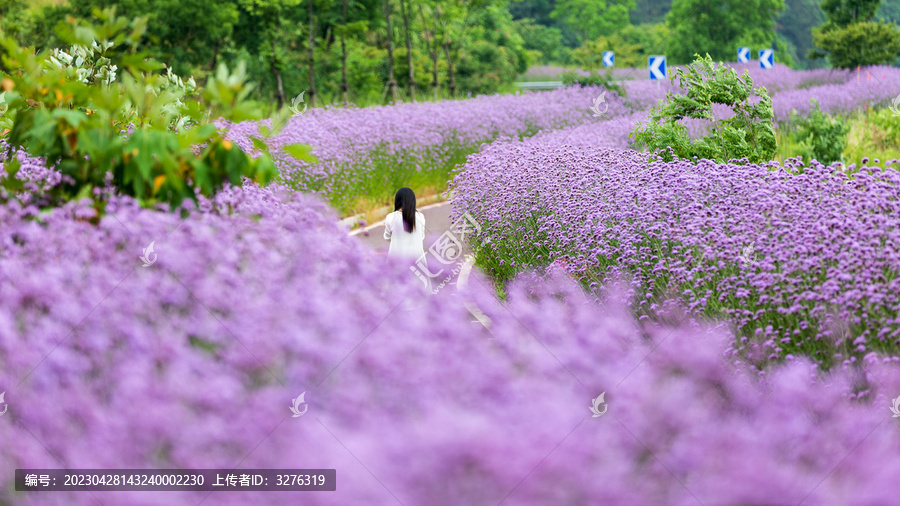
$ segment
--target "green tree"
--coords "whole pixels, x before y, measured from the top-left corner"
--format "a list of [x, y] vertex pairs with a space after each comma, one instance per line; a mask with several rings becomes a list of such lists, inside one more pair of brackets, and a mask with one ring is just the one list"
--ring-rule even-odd
[[[289, 12], [296, 10], [301, 0], [238, 0], [243, 20], [242, 28], [248, 25], [255, 26], [259, 30], [250, 37], [246, 35], [240, 39], [246, 44], [252, 44], [254, 53], [267, 64], [275, 83], [275, 97], [277, 101], [277, 108], [282, 108], [286, 101], [284, 86], [283, 73], [290, 61], [289, 47], [294, 46], [302, 34], [297, 24], [283, 22]], [[310, 99], [314, 100], [313, 92], [310, 90]]]
[[562, 36], [562, 41], [565, 46], [569, 48], [574, 48], [580, 46], [580, 41], [578, 36], [567, 23], [562, 20], [551, 17], [552, 13], [556, 7], [556, 0], [512, 0], [509, 5], [509, 10], [514, 20], [527, 19], [531, 19], [537, 25], [553, 28], [559, 31]]
[[811, 108], [806, 116], [800, 116], [795, 109], [791, 111], [790, 123], [792, 127], [789, 131], [793, 141], [798, 145], [798, 152], [807, 162], [814, 159], [824, 164], [840, 161], [844, 147], [846, 136], [851, 126], [841, 119], [829, 116], [821, 111], [816, 100], [811, 98]]
[[425, 11], [423, 7], [423, 2], [418, 4], [420, 18], [424, 33], [424, 40], [431, 62], [432, 80], [430, 84], [432, 91], [434, 100], [438, 99], [439, 86], [438, 53], [438, 45], [436, 37], [437, 23], [436, 17], [437, 15], [437, 9], [431, 8], [430, 16], [426, 18]]
[[661, 23], [665, 21], [665, 17], [671, 9], [672, 5], [672, 0], [637, 0], [635, 8], [630, 13], [630, 20], [633, 25]]
[[[243, 176], [264, 184], [278, 174], [264, 138], [253, 137], [254, 147], [263, 154], [253, 159], [239, 147], [225, 139], [225, 132], [210, 122], [218, 117], [235, 122], [261, 119], [263, 107], [246, 99], [250, 89], [242, 65], [232, 74], [221, 64], [202, 90], [169, 74], [157, 74], [163, 66], [138, 49], [147, 27], [147, 18], [115, 17], [114, 9], [105, 10], [96, 17], [104, 23], [95, 25], [71, 18], [70, 24], [59, 23], [57, 36], [69, 46], [64, 50], [33, 52], [0, 32], [0, 70], [8, 76], [2, 79], [12, 124], [6, 138], [9, 154], [19, 149], [44, 159], [64, 175], [63, 181], [39, 195], [42, 205], [56, 205], [66, 201], [94, 197], [93, 189], [105, 187], [108, 177], [118, 192], [135, 197], [145, 207], [167, 202], [174, 211], [184, 199], [197, 199], [197, 193], [211, 197], [225, 184], [240, 185]], [[17, 157], [10, 157], [5, 165], [8, 173], [1, 181], [5, 197], [16, 198], [24, 182], [13, 176], [19, 168]], [[308, 146], [297, 144], [282, 147], [285, 153], [313, 162]], [[277, 128], [287, 123], [285, 114], [272, 121]], [[106, 202], [101, 197], [93, 203], [101, 214]], [[263, 127], [265, 136], [274, 130]]]
[[[448, 86], [451, 98], [455, 98], [457, 90], [456, 76], [454, 74], [454, 69], [458, 64], [461, 49], [471, 37], [470, 29], [476, 22], [477, 14], [500, 5], [505, 9], [506, 3], [501, 0], [435, 0], [438, 2], [436, 20], [438, 37], [440, 41], [440, 46], [443, 50], [447, 65]], [[483, 19], [493, 19], [491, 16]]]
[[[622, 60], [621, 66], [641, 66], [646, 65], [648, 56], [653, 55], [668, 54], [668, 43], [671, 33], [669, 27], [664, 23], [658, 23], [654, 24], [632, 25], [625, 27], [616, 34], [625, 44], [629, 44], [637, 47], [635, 54], [636, 61]], [[619, 56], [617, 51], [616, 57], [617, 65], [620, 60]]]
[[815, 59], [827, 58], [830, 64], [837, 68], [851, 68], [862, 66], [892, 63], [900, 53], [900, 33], [894, 24], [873, 21], [879, 7], [879, 0], [822, 0], [821, 6], [827, 20], [823, 25], [813, 30], [813, 43], [817, 47], [809, 52], [809, 57]]
[[[219, 0], [69, 0], [38, 9], [31, 0], [0, 0], [0, 25], [24, 45], [34, 44], [37, 50], [60, 48], [60, 40], [47, 28], [72, 15], [88, 19], [96, 6], [116, 6], [120, 15], [149, 17], [148, 29], [139, 42], [140, 49], [168, 65], [179, 75], [193, 75], [202, 86], [220, 62], [245, 62], [249, 79], [257, 84], [251, 95], [275, 107], [305, 90], [306, 103], [315, 105], [349, 99], [366, 104], [377, 103], [391, 80], [414, 92], [423, 75], [430, 74], [434, 96], [439, 98], [441, 89], [449, 89], [449, 96], [467, 92], [491, 93], [515, 79], [515, 70], [523, 67], [529, 58], [517, 29], [510, 21], [508, 0]], [[522, 0], [540, 6], [541, 15], [560, 28], [564, 47], [557, 52], [563, 60], [566, 55], [565, 45], [578, 39], [563, 21], [549, 20], [554, 0]], [[392, 24], [390, 56], [388, 52], [388, 17]], [[395, 79], [390, 79], [390, 57], [394, 57]]]
[[836, 68], [851, 69], [861, 66], [884, 64], [889, 64], [895, 60], [900, 53], [900, 35], [895, 25], [882, 22], [857, 22], [844, 27], [813, 31], [813, 39], [815, 44], [822, 51], [815, 51], [810, 55], [817, 58], [826, 57], [831, 65]]
[[557, 0], [556, 5], [551, 14], [552, 18], [562, 20], [576, 32], [582, 42], [594, 40], [599, 36], [611, 35], [624, 26], [629, 24], [628, 12], [635, 7], [635, 0]]
[[671, 31], [667, 53], [672, 63], [686, 63], [692, 61], [694, 53], [707, 53], [717, 60], [734, 61], [737, 46], [749, 46], [753, 48], [771, 47], [775, 38], [775, 21], [778, 15], [784, 8], [784, 0], [674, 0], [672, 9], [667, 16], [667, 23]]
[[[773, 121], [772, 100], [764, 87], [753, 88], [753, 82], [746, 70], [740, 77], [731, 67], [716, 65], [708, 55], [677, 71], [672, 79], [685, 93], [667, 93], [665, 102], [661, 101], [651, 110], [649, 120], [646, 125], [639, 122], [631, 134], [636, 144], [647, 147], [654, 158], [670, 161], [676, 156], [682, 159], [701, 158], [714, 159], [721, 163], [734, 159], [747, 158], [752, 164], [770, 160], [776, 151], [776, 140]], [[692, 139], [689, 135], [686, 126], [679, 121], [685, 117], [711, 122], [711, 132], [702, 138]], [[712, 110], [714, 104], [726, 105], [734, 114], [729, 119], [717, 120]]]
[[516, 29], [522, 38], [525, 50], [536, 51], [540, 54], [539, 64], [549, 64], [553, 63], [564, 64], [568, 62], [569, 55], [568, 54], [569, 48], [564, 45], [562, 32], [557, 28], [535, 23], [533, 19], [519, 19], [515, 21]]
[[523, 39], [517, 31], [505, 2], [495, 2], [473, 12], [471, 19], [471, 28], [459, 54], [458, 70], [461, 87], [475, 93], [489, 93], [497, 88], [503, 83], [511, 82], [520, 74], [527, 70], [529, 63]]
[[[180, 75], [194, 74], [197, 68], [204, 68], [210, 71], [216, 67], [220, 52], [231, 38], [234, 27], [238, 20], [238, 2], [233, 0], [79, 0], [68, 4], [72, 14], [79, 18], [90, 19], [95, 8], [115, 7], [120, 15], [131, 17], [148, 17], [149, 21], [146, 36], [143, 40], [144, 48], [156, 59], [165, 63]], [[242, 0], [250, 3], [255, 0]]]
[[412, 42], [410, 28], [410, 21], [412, 8], [411, 4], [414, 0], [400, 0], [401, 16], [403, 22], [404, 32], [404, 37], [406, 48], [406, 61], [408, 73], [407, 82], [407, 87], [410, 100], [415, 101], [416, 85], [413, 60], [413, 55]]
[[834, 27], [844, 27], [857, 22], [871, 21], [874, 17], [878, 10], [880, 0], [822, 0], [820, 6], [827, 18], [827, 25]]

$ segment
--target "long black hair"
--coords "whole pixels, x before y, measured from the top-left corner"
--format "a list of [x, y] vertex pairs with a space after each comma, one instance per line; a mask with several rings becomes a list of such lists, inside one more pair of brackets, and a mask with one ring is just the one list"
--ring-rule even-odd
[[395, 211], [402, 210], [401, 214], [406, 232], [412, 232], [415, 230], [416, 218], [416, 198], [413, 190], [407, 187], [403, 187], [396, 192], [394, 206], [395, 204]]

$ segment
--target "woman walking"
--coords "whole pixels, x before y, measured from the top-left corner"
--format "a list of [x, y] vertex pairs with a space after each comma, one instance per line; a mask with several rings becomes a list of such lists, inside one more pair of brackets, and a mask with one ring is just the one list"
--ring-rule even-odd
[[[384, 239], [390, 241], [388, 256], [392, 258], [398, 258], [407, 259], [411, 264], [415, 264], [420, 258], [424, 262], [425, 217], [422, 213], [416, 210], [416, 198], [413, 190], [407, 187], [403, 187], [396, 192], [394, 204], [395, 210], [385, 218], [385, 224]], [[430, 290], [430, 279], [421, 274], [419, 279], [426, 278], [425, 289]]]

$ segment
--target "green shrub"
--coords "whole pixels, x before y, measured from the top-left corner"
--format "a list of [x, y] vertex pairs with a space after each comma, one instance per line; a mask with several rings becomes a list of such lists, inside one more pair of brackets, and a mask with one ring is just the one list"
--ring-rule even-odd
[[846, 136], [850, 128], [844, 121], [829, 116], [821, 111], [816, 100], [810, 100], [812, 106], [806, 118], [798, 115], [796, 111], [791, 111], [791, 136], [798, 146], [796, 155], [802, 155], [805, 161], [814, 160], [826, 165], [841, 160]]
[[[163, 66], [135, 50], [146, 28], [147, 19], [130, 20], [115, 16], [114, 9], [96, 13], [102, 24], [96, 26], [73, 19], [56, 27], [60, 39], [71, 45], [66, 51], [45, 51], [35, 54], [32, 49], [20, 47], [15, 39], [0, 33], [0, 67], [5, 111], [0, 122], [9, 151], [23, 149], [32, 156], [41, 157], [67, 177], [45, 193], [46, 205], [57, 205], [71, 199], [92, 198], [93, 188], [104, 186], [108, 173], [117, 191], [135, 197], [146, 207], [165, 202], [174, 210], [184, 199], [196, 199], [196, 192], [210, 197], [225, 184], [240, 185], [243, 177], [265, 184], [278, 174], [263, 138], [253, 138], [254, 146], [263, 154], [253, 159], [224, 137], [225, 133], [210, 121], [220, 118], [233, 122], [262, 119], [263, 105], [246, 100], [253, 86], [246, 84], [243, 66], [233, 73], [221, 65], [203, 89], [195, 89], [191, 80], [186, 84], [175, 76], [157, 73]], [[17, 157], [8, 156], [4, 166], [9, 175], [0, 182], [14, 197], [24, 184], [15, 177], [20, 165]], [[308, 145], [285, 146], [287, 153], [310, 160]], [[284, 111], [274, 123], [279, 126], [287, 122]], [[101, 213], [105, 204], [95, 201], [95, 206]], [[261, 126], [264, 135], [271, 135], [272, 130]]]
[[[753, 82], [746, 70], [740, 78], [732, 68], [720, 64], [716, 66], [708, 55], [704, 58], [700, 57], [684, 69], [678, 69], [673, 78], [685, 94], [667, 93], [666, 101], [661, 101], [651, 110], [649, 122], [645, 125], [639, 122], [630, 136], [639, 146], [646, 147], [652, 154], [651, 158], [670, 161], [676, 156], [682, 159], [700, 158], [713, 159], [721, 163], [734, 159], [748, 158], [751, 163], [770, 161], [776, 150], [776, 140], [773, 122], [774, 115], [771, 98], [764, 87], [753, 88]], [[698, 139], [691, 139], [685, 126], [678, 121], [684, 118], [707, 120], [713, 123], [710, 134]], [[713, 114], [713, 104], [727, 105], [733, 112], [733, 117], [718, 121]], [[751, 95], [760, 98], [757, 103], [751, 103]]]

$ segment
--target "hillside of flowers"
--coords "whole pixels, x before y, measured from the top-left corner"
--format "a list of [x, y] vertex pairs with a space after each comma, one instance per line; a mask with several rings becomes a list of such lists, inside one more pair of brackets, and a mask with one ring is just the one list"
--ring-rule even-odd
[[[408, 311], [402, 300], [417, 297], [418, 283], [401, 265], [386, 264], [348, 236], [324, 202], [275, 185], [263, 189], [249, 183], [204, 200], [187, 217], [140, 208], [128, 197], [109, 196], [108, 212], [93, 225], [94, 209], [76, 202], [41, 214], [35, 206], [10, 204], [0, 207], [0, 383], [10, 410], [0, 417], [0, 504], [26, 504], [266, 504], [301, 501], [305, 504], [440, 504], [753, 503], [875, 504], [891, 502], [900, 465], [900, 428], [887, 407], [900, 387], [900, 367], [873, 354], [821, 376], [804, 358], [758, 372], [730, 350], [728, 329], [699, 324], [673, 308], [660, 321], [638, 320], [612, 296], [600, 305], [559, 272], [521, 275], [509, 284], [506, 303], [497, 300], [487, 279], [476, 276], [467, 291], [444, 291]], [[314, 493], [78, 492], [15, 493], [11, 482], [14, 468], [336, 468], [338, 491]], [[309, 407], [304, 417], [292, 417], [288, 406], [303, 391]], [[152, 265], [144, 268], [138, 254], [150, 239], [157, 244]], [[603, 392], [609, 413], [594, 418], [589, 407]], [[477, 305], [490, 320], [484, 325], [473, 321], [464, 302]], [[39, 161], [28, 160], [32, 178], [44, 177]]]

